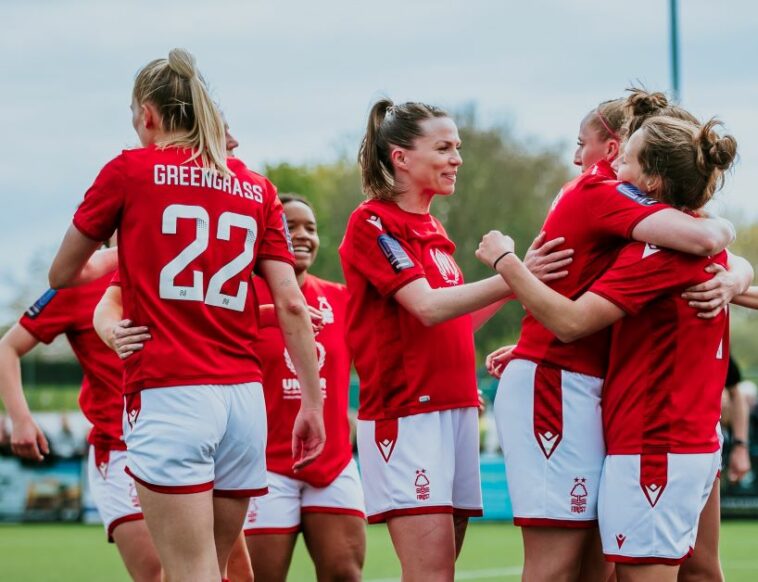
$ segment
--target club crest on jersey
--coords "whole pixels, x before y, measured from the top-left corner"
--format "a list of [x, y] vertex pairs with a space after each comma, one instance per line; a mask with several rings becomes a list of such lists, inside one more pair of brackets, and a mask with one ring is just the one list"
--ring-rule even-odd
[[574, 484], [570, 493], [571, 500], [570, 501], [570, 508], [572, 513], [581, 514], [586, 512], [587, 506], [587, 500], [588, 492], [586, 486], [586, 478], [580, 477], [574, 478]]
[[433, 248], [435, 249], [430, 249], [430, 255], [438, 269], [444, 281], [449, 285], [458, 285], [461, 281], [461, 273], [451, 256], [441, 249]]
[[399, 272], [406, 269], [413, 267], [413, 263], [399, 242], [387, 233], [383, 233], [377, 238], [377, 242], [384, 255], [395, 272]]
[[[320, 372], [325, 363], [326, 351], [325, 347], [320, 342], [316, 341], [316, 349], [318, 361], [318, 369]], [[290, 372], [293, 374], [297, 374], [296, 370], [289, 354], [286, 348], [284, 350], [284, 358], [285, 364]]]
[[426, 469], [421, 469], [416, 471], [416, 477], [414, 482], [414, 486], [416, 491], [416, 498], [420, 501], [427, 501], [430, 497], [430, 481], [426, 474]]
[[32, 319], [36, 318], [50, 302], [56, 294], [57, 290], [51, 288], [44, 293], [26, 310], [25, 315]]
[[378, 216], [374, 215], [366, 219], [366, 223], [367, 222], [376, 228], [380, 231], [383, 231], [383, 226], [381, 220]]
[[326, 297], [322, 296], [318, 296], [318, 308], [321, 312], [322, 316], [322, 320], [324, 324], [333, 324], [335, 320], [334, 315], [333, 309], [329, 303]]
[[632, 184], [624, 182], [617, 186], [617, 191], [637, 203], [644, 206], [651, 206], [658, 203], [656, 200], [651, 198], [634, 186]]

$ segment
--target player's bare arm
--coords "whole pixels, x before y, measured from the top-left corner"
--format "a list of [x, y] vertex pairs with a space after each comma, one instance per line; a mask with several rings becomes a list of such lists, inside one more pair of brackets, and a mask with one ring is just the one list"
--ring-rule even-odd
[[749, 308], [758, 310], [758, 286], [750, 286], [746, 292], [734, 298], [732, 302], [737, 305]]
[[276, 309], [277, 316], [286, 346], [296, 370], [301, 387], [301, 407], [293, 428], [293, 447], [294, 469], [299, 470], [315, 460], [322, 451], [325, 440], [325, 431], [323, 421], [323, 402], [319, 382], [316, 348], [308, 309], [299, 287], [292, 266], [280, 261], [272, 260], [263, 260], [260, 265], [261, 271], [271, 291]]
[[570, 342], [591, 334], [610, 325], [624, 316], [624, 312], [610, 301], [592, 293], [586, 293], [576, 300], [572, 300], [551, 289], [531, 273], [516, 255], [513, 240], [497, 231], [492, 231], [483, 237], [476, 254], [477, 258], [495, 269], [506, 281], [516, 296], [535, 318], [548, 328], [563, 342]]
[[145, 341], [151, 338], [148, 328], [144, 326], [134, 326], [131, 320], [123, 319], [123, 309], [121, 287], [113, 285], [108, 288], [95, 309], [93, 317], [93, 326], [98, 335], [122, 360], [127, 358], [135, 352], [143, 349]]
[[68, 229], [50, 268], [49, 273], [49, 281], [52, 288], [57, 289], [74, 286], [90, 282], [114, 270], [117, 265], [117, 252], [115, 248], [102, 250], [96, 253], [102, 242], [93, 240], [84, 235], [72, 224]]
[[[395, 295], [396, 300], [426, 326], [432, 326], [469, 313], [476, 314], [473, 321], [475, 329], [482, 325], [501, 306], [511, 298], [511, 290], [501, 277], [494, 276], [487, 279], [454, 287], [433, 289], [425, 278], [415, 280], [402, 287]], [[561, 237], [542, 244], [543, 235], [539, 235], [530, 248], [528, 259], [529, 267], [543, 280], [550, 281], [567, 275], [566, 267], [572, 262], [573, 249], [554, 250], [566, 241]]]
[[707, 218], [700, 218], [692, 216], [668, 207], [645, 218], [636, 225], [632, 232], [632, 238], [637, 241], [649, 243], [658, 246], [701, 256], [710, 256], [722, 251], [735, 240], [735, 227], [727, 220], [719, 217]]
[[0, 397], [7, 411], [12, 423], [11, 445], [13, 453], [21, 457], [41, 461], [44, 454], [49, 454], [49, 447], [46, 439], [40, 428], [33, 419], [23, 392], [20, 367], [20, 358], [38, 344], [38, 340], [19, 324], [14, 324], [0, 340]]
[[728, 270], [718, 264], [712, 264], [706, 267], [706, 271], [715, 274], [713, 278], [701, 284], [691, 287], [681, 296], [688, 301], [690, 306], [701, 311], [697, 316], [703, 318], [715, 318], [725, 306], [739, 296], [747, 292], [754, 277], [754, 273], [751, 263], [742, 257], [729, 253]]

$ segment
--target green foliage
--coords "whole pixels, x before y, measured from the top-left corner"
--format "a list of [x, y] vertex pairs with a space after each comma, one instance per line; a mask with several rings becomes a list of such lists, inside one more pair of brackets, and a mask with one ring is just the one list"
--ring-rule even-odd
[[[451, 238], [457, 245], [456, 259], [469, 282], [491, 275], [491, 270], [475, 259], [474, 252], [483, 234], [492, 229], [502, 230], [513, 237], [522, 256], [538, 232], [550, 202], [571, 175], [561, 160], [561, 152], [554, 148], [531, 147], [515, 138], [507, 128], [479, 128], [473, 112], [459, 116], [458, 122], [463, 144], [464, 164], [460, 171], [455, 196], [436, 198], [431, 211], [441, 219]], [[281, 164], [266, 168], [267, 175], [281, 192], [295, 192], [308, 198], [314, 206], [319, 223], [321, 250], [313, 270], [315, 274], [331, 280], [343, 280], [337, 252], [349, 215], [362, 199], [359, 170], [354, 160], [343, 158], [334, 163], [310, 167]], [[517, 337], [523, 311], [516, 303], [503, 309], [477, 335], [477, 346], [481, 355]]]

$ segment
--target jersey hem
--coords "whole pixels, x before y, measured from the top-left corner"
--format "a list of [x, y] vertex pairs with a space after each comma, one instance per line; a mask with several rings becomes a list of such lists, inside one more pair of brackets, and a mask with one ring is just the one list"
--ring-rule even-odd
[[537, 365], [546, 366], [550, 366], [570, 373], [579, 374], [603, 381], [607, 370], [588, 367], [584, 368], [580, 366], [570, 365], [553, 360], [547, 359], [541, 357], [529, 355], [519, 350], [518, 345], [514, 350], [512, 356], [508, 363], [518, 359], [528, 361]]
[[[124, 393], [129, 394], [140, 392], [143, 390], [166, 388], [177, 388], [202, 385], [215, 385], [222, 386], [251, 383], [262, 383], [262, 375], [258, 373], [253, 375], [216, 377], [208, 376], [200, 376], [194, 377], [154, 380], [155, 379], [129, 381], [125, 386]], [[148, 386], [144, 385], [147, 383], [151, 384]]]
[[667, 205], [658, 203], [660, 204], [656, 205], [649, 208], [649, 212], [642, 213], [631, 222], [627, 230], [626, 234], [626, 238], [632, 241], [634, 240], [632, 236], [633, 231], [640, 222], [646, 218], [660, 211], [672, 207]]
[[29, 323], [28, 323], [23, 316], [18, 322], [21, 327], [22, 327], [29, 333], [38, 341], [48, 345], [56, 338], [54, 337], [48, 339], [43, 337], [39, 332], [29, 327]]
[[[267, 470], [280, 476], [302, 482], [310, 486], [317, 488], [323, 488], [332, 484], [342, 473], [347, 467], [353, 459], [351, 451], [343, 463], [339, 465], [339, 470], [329, 472], [330, 477], [323, 479], [311, 479], [302, 477], [300, 474], [295, 474], [291, 469], [279, 470], [273, 466], [275, 464], [266, 459]], [[310, 471], [317, 468], [311, 465], [305, 470]], [[324, 451], [321, 456], [328, 455], [328, 451]]]
[[82, 234], [91, 240], [96, 241], [101, 241], [105, 240], [110, 237], [102, 237], [92, 231], [88, 226], [84, 226], [81, 224], [81, 220], [79, 220], [78, 214], [75, 214], [73, 218], [72, 222], [75, 228]]
[[411, 406], [402, 408], [387, 410], [381, 415], [366, 415], [359, 411], [358, 416], [358, 420], [368, 421], [391, 420], [422, 414], [458, 409], [473, 408], [479, 408], [478, 396], [476, 401], [463, 402], [422, 408], [415, 406]]

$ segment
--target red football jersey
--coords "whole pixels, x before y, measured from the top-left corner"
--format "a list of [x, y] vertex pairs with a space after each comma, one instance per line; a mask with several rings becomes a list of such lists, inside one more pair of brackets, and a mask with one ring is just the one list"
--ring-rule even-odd
[[125, 151], [104, 167], [74, 216], [74, 225], [87, 237], [104, 241], [117, 227], [120, 273], [125, 317], [149, 328], [153, 339], [125, 362], [127, 394], [144, 388], [207, 384], [230, 384], [261, 381], [260, 365], [253, 348], [257, 325], [251, 279], [257, 260], [272, 259], [294, 264], [282, 208], [272, 184], [265, 178], [249, 170], [235, 157], [227, 161], [233, 176], [224, 178], [188, 160], [189, 151], [175, 148], [162, 149], [151, 147]]
[[440, 410], [478, 406], [473, 331], [470, 314], [427, 328], [392, 297], [403, 286], [418, 278], [426, 278], [432, 288], [462, 285], [463, 276], [453, 257], [455, 246], [448, 238], [442, 224], [432, 215], [405, 212], [392, 202], [372, 200], [361, 204], [351, 216], [339, 251], [349, 293], [347, 324], [347, 339], [361, 383], [359, 418], [368, 420], [387, 419]]
[[59, 335], [65, 333], [70, 344], [83, 370], [83, 380], [79, 397], [80, 408], [93, 427], [88, 437], [90, 443], [109, 450], [125, 450], [122, 435], [123, 394], [122, 385], [123, 366], [121, 361], [95, 333], [92, 321], [94, 310], [113, 276], [109, 274], [93, 282], [76, 287], [59, 290], [50, 289], [37, 300], [18, 322], [38, 340], [47, 344], [51, 342]]
[[[630, 238], [634, 228], [643, 218], [668, 207], [650, 198], [629, 184], [617, 182], [609, 164], [603, 160], [565, 186], [558, 194], [542, 228], [548, 241], [561, 236], [567, 240], [562, 248], [573, 248], [575, 252], [568, 276], [547, 284], [556, 291], [570, 298], [579, 297], [610, 266], [621, 248]], [[570, 343], [564, 343], [527, 312], [522, 322], [521, 334], [513, 356], [554, 365], [563, 369], [602, 378], [606, 372], [610, 335], [609, 329]]]
[[677, 453], [703, 453], [717, 451], [719, 446], [716, 430], [721, 411], [721, 397], [727, 373], [729, 351], [728, 316], [726, 310], [714, 319], [701, 319], [680, 295], [686, 288], [710, 279], [711, 275], [703, 269], [712, 262], [726, 265], [727, 257], [725, 251], [712, 258], [697, 257], [640, 243], [632, 243], [625, 247], [612, 267], [589, 290], [616, 304], [628, 315], [613, 326], [610, 359], [602, 397], [604, 430], [608, 454]]
[[[297, 473], [292, 472], [292, 428], [301, 403], [301, 390], [294, 367], [286, 350], [281, 330], [277, 327], [267, 327], [260, 330], [259, 340], [255, 344], [255, 350], [262, 362], [263, 380], [268, 422], [268, 437], [266, 453], [268, 470], [321, 487], [330, 484], [342, 471], [352, 458], [348, 412], [350, 357], [345, 338], [345, 323], [347, 304], [347, 290], [343, 285], [326, 281], [308, 274], [301, 289], [308, 304], [322, 312], [324, 327], [316, 336], [320, 383], [324, 402], [324, 420], [327, 438], [323, 453], [311, 464]], [[256, 278], [254, 287], [260, 305], [272, 303], [271, 294], [264, 280]]]

